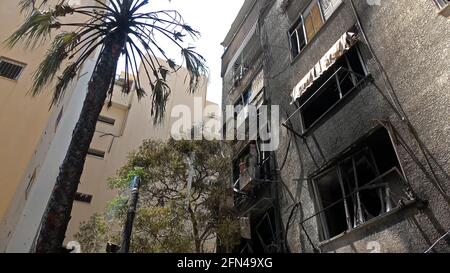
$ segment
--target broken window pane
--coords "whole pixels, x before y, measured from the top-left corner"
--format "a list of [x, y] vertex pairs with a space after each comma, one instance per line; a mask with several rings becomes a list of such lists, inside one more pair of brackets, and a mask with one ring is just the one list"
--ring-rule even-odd
[[335, 237], [350, 228], [355, 228], [369, 220], [387, 213], [401, 203], [412, 198], [408, 193], [402, 176], [399, 170], [400, 166], [388, 132], [384, 129], [378, 129], [343, 157], [332, 167], [313, 179], [316, 201], [319, 210], [325, 211], [318, 213], [321, 230], [320, 229], [321, 238], [325, 240]]
[[345, 209], [343, 201], [334, 205], [332, 205], [343, 198], [342, 188], [339, 181], [337, 170], [333, 168], [314, 180], [315, 181], [319, 203], [319, 207], [322, 209], [329, 207], [326, 211], [320, 214], [320, 217], [323, 230], [323, 238], [326, 239], [334, 237], [347, 230], [347, 226]]

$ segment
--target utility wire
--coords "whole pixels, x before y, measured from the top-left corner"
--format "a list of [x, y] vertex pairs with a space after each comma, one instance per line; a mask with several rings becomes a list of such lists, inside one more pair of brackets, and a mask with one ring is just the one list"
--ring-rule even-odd
[[435, 243], [430, 246], [431, 247], [427, 249], [424, 253], [428, 253], [442, 240], [447, 236], [450, 235], [450, 229], [449, 231], [439, 238]]

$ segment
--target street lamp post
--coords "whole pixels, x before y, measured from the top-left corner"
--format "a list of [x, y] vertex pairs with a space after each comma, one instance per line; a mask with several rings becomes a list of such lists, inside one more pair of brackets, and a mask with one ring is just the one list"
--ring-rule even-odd
[[122, 253], [129, 253], [130, 244], [133, 225], [134, 220], [136, 213], [137, 205], [139, 197], [139, 191], [141, 182], [139, 176], [134, 176], [131, 187], [131, 196], [129, 206], [125, 223], [122, 235], [122, 241], [121, 246], [119, 252]]

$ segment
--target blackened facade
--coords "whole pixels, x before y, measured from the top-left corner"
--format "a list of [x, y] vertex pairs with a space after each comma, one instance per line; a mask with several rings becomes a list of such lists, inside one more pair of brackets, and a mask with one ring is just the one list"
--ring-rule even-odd
[[259, 142], [235, 141], [234, 174], [235, 205], [239, 212], [242, 224], [242, 244], [235, 250], [242, 252], [399, 252], [450, 252], [450, 236], [443, 237], [450, 229], [450, 96], [449, 88], [450, 72], [450, 21], [445, 17], [447, 5], [431, 0], [410, 1], [406, 0], [357, 1], [353, 0], [247, 0], [223, 43], [226, 50], [222, 58], [223, 105], [280, 105], [281, 117], [280, 147], [276, 152], [262, 153], [258, 150]]

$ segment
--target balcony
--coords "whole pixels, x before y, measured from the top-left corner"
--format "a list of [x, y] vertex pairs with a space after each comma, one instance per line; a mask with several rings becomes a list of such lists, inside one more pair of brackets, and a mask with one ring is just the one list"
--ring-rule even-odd
[[256, 28], [251, 32], [240, 48], [231, 59], [229, 55], [223, 60], [222, 64], [224, 83], [224, 91], [230, 93], [241, 93], [248, 85], [258, 72], [262, 65], [261, 58], [262, 50], [260, 42], [260, 36]]
[[[336, 67], [336, 71], [331, 74], [321, 78], [307, 91], [307, 95], [296, 101], [297, 108], [282, 125], [295, 134], [301, 137], [303, 137], [316, 128], [343, 105], [348, 99], [359, 91], [364, 89], [371, 80], [371, 75], [366, 75], [357, 73], [345, 67]], [[298, 114], [300, 114], [301, 128], [301, 132], [296, 131], [288, 125], [289, 121], [293, 119]]]
[[270, 154], [262, 152], [257, 149], [259, 144], [252, 142], [234, 159], [234, 175], [235, 181], [233, 185], [235, 196], [235, 207], [240, 210], [254, 204], [263, 197], [270, 198], [270, 187], [267, 186], [271, 183], [270, 160]]

